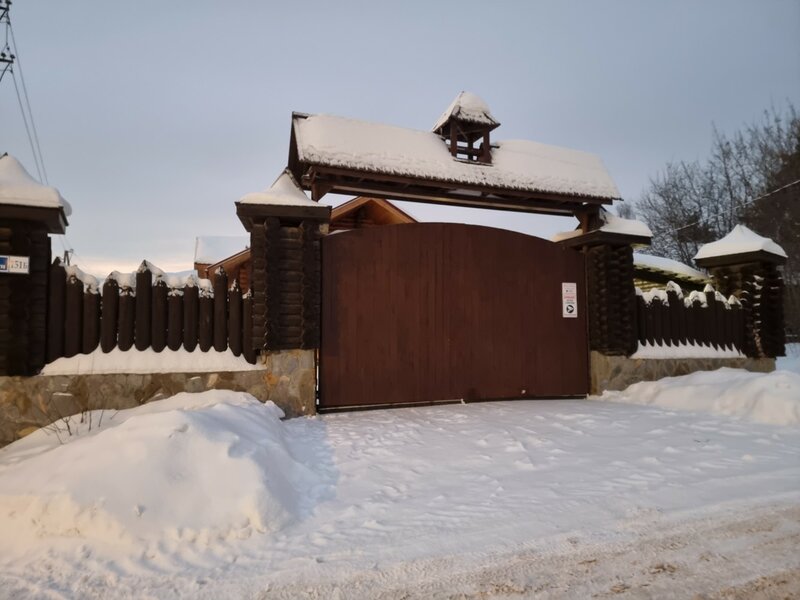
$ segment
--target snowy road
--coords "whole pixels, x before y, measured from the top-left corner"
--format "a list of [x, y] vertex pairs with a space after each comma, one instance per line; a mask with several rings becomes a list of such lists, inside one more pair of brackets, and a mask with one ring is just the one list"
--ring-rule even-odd
[[[34, 485], [13, 474], [37, 452], [34, 443], [0, 452], [0, 528], [14, 527], [15, 534], [0, 540], [0, 597], [97, 598], [407, 598], [632, 597], [693, 597], [695, 593], [722, 594], [727, 587], [758, 592], [798, 590], [800, 530], [800, 429], [654, 407], [574, 400], [506, 402], [350, 413], [270, 424], [267, 454], [250, 452], [243, 444], [252, 432], [246, 428], [263, 406], [240, 399], [230, 404], [223, 396], [204, 405], [136, 417], [106, 431], [41, 451], [49, 464], [57, 465], [63, 452], [93, 439], [97, 453], [108, 443], [121, 476], [111, 479], [126, 508], [117, 510], [111, 500], [79, 512], [79, 529], [25, 533], [29, 515], [7, 509]], [[261, 530], [245, 523], [220, 535], [220, 503], [239, 493], [236, 481], [222, 475], [255, 456], [254, 469], [275, 457], [291, 467], [282, 472], [264, 472], [265, 485], [274, 487], [268, 501], [296, 498], [282, 513], [262, 506]], [[204, 478], [201, 497], [186, 500], [169, 492], [174, 471]], [[185, 455], [192, 465], [213, 464], [225, 490], [206, 485], [207, 474], [182, 466], [179, 440], [201, 438]], [[57, 489], [78, 498], [71, 485], [86, 491], [85, 465], [74, 465]], [[217, 518], [214, 531], [182, 524], [181, 505], [198, 520]], [[224, 415], [228, 439], [210, 425], [214, 416]], [[94, 496], [104, 497], [103, 478], [90, 478]], [[133, 427], [146, 417], [147, 428]]]

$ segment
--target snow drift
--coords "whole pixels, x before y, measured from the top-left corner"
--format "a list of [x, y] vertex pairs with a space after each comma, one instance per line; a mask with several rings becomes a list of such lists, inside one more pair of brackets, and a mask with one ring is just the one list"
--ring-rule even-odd
[[642, 382], [631, 385], [625, 391], [608, 391], [591, 399], [632, 404], [651, 405], [673, 410], [695, 411], [735, 417], [772, 425], [800, 425], [800, 374], [784, 370], [780, 370], [767, 374], [751, 372], [739, 369], [722, 368], [712, 372], [697, 372], [683, 376], [666, 378], [652, 382]]
[[86, 420], [71, 424], [68, 434], [64, 420], [0, 450], [0, 529], [10, 545], [1, 552], [18, 551], [44, 537], [76, 537], [97, 542], [141, 547], [142, 542], [184, 542], [205, 546], [218, 540], [246, 538], [256, 532], [276, 532], [295, 520], [303, 508], [307, 487], [314, 484], [314, 475], [291, 455], [283, 437], [282, 411], [272, 403], [262, 404], [247, 393], [214, 390], [200, 394], [179, 394], [171, 398], [124, 411], [106, 411], [100, 428], [100, 411], [93, 411], [91, 431]]

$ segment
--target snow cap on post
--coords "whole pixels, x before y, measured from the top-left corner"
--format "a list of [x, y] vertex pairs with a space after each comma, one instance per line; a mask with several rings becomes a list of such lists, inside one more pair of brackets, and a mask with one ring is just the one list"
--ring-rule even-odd
[[743, 225], [737, 225], [731, 232], [719, 240], [702, 246], [694, 257], [695, 263], [704, 268], [733, 265], [756, 262], [763, 262], [777, 264], [785, 264], [787, 257], [785, 251], [775, 242], [754, 232]]
[[6, 153], [0, 156], [0, 217], [11, 219], [42, 222], [49, 233], [59, 233], [63, 234], [68, 223], [67, 218], [71, 213], [71, 208], [68, 202], [64, 199], [56, 188], [44, 185], [36, 181], [16, 158]]
[[652, 238], [652, 233], [649, 227], [643, 222], [633, 219], [628, 219], [617, 216], [601, 207], [598, 216], [599, 227], [591, 230], [584, 234], [581, 226], [571, 231], [556, 233], [550, 240], [569, 247], [592, 246], [606, 244], [614, 245], [649, 246]]
[[247, 230], [251, 231], [254, 217], [275, 217], [291, 219], [310, 219], [328, 221], [330, 217], [331, 207], [319, 204], [308, 197], [298, 183], [291, 171], [286, 168], [266, 191], [249, 193], [236, 202], [237, 214]]

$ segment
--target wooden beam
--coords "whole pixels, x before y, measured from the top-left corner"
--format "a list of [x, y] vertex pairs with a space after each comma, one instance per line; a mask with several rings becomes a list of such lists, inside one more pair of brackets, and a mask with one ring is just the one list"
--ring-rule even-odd
[[[323, 177], [334, 186], [330, 191], [335, 191], [344, 180], [351, 182], [357, 178], [363, 183], [359, 188], [365, 195], [370, 194], [369, 190], [373, 185], [382, 192], [388, 188], [379, 188], [377, 184], [390, 184], [396, 188], [401, 184], [414, 188], [434, 197], [440, 197], [446, 193], [456, 190], [466, 190], [474, 193], [475, 197], [485, 197], [490, 200], [493, 195], [499, 198], [517, 198], [525, 200], [541, 200], [560, 203], [566, 203], [585, 211], [584, 204], [611, 204], [614, 200], [610, 198], [583, 196], [530, 191], [507, 188], [489, 187], [485, 185], [417, 178], [411, 177], [360, 171], [336, 167], [309, 166], [301, 181], [302, 186], [310, 190], [308, 182]], [[428, 202], [428, 199], [420, 197], [417, 201]], [[492, 208], [491, 203], [487, 202], [485, 208]]]

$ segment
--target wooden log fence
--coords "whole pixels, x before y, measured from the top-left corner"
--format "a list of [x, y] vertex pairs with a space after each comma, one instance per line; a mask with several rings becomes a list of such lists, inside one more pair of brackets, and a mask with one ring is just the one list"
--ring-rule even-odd
[[249, 292], [244, 297], [236, 279], [228, 289], [228, 278], [222, 269], [216, 274], [214, 284], [209, 281], [192, 277], [173, 282], [156, 268], [145, 261], [135, 275], [112, 273], [103, 283], [102, 292], [94, 278], [84, 274], [75, 267], [64, 267], [57, 258], [49, 268], [48, 326], [47, 331], [47, 363], [59, 358], [91, 353], [100, 348], [105, 354], [117, 348], [123, 351], [152, 349], [156, 352], [183, 348], [187, 351], [231, 350], [235, 356], [243, 356], [251, 365], [256, 363], [257, 353], [252, 347], [252, 331], [253, 300]]
[[685, 296], [680, 287], [671, 281], [664, 290], [654, 289], [644, 293], [637, 289], [636, 302], [636, 326], [639, 345], [674, 347], [689, 345], [704, 346], [721, 350], [734, 350], [747, 355], [745, 341], [747, 334], [742, 305], [736, 297], [725, 298], [709, 284], [702, 292], [693, 291]]

